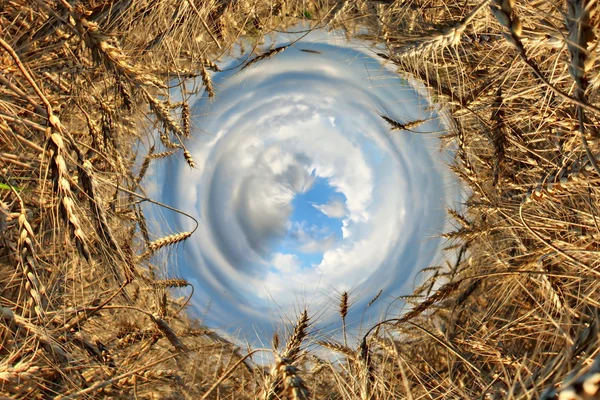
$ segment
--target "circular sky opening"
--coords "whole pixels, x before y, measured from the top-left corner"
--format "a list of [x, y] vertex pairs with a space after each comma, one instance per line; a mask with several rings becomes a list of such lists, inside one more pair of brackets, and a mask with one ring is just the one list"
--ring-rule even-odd
[[[338, 325], [337, 306], [341, 293], [348, 290], [353, 305], [346, 320], [351, 328], [381, 318], [383, 309], [397, 314], [402, 304], [396, 297], [412, 293], [419, 270], [443, 262], [441, 234], [446, 226], [445, 210], [460, 202], [460, 188], [445, 164], [451, 161], [450, 151], [443, 148], [440, 138], [445, 131], [443, 113], [428, 97], [425, 90], [378, 57], [376, 48], [323, 31], [312, 32], [296, 42], [300, 34], [282, 34], [272, 39], [271, 48], [295, 43], [275, 55], [248, 63], [254, 56], [239, 53], [221, 61], [222, 72], [212, 74], [215, 95], [212, 99], [202, 90], [188, 98], [192, 117], [192, 138], [185, 142], [197, 165], [193, 170], [184, 162], [157, 163], [152, 172], [151, 197], [196, 217], [199, 225], [195, 234], [179, 247], [176, 258], [180, 273], [197, 287], [193, 302], [208, 326], [269, 338], [275, 325], [294, 319], [300, 309], [308, 307], [318, 326], [334, 329]], [[182, 217], [161, 230], [191, 230], [195, 225], [190, 219]], [[377, 304], [366, 307], [372, 298], [382, 292]], [[152, 208], [157, 221], [164, 219]], [[189, 96], [177, 91], [173, 97]]]

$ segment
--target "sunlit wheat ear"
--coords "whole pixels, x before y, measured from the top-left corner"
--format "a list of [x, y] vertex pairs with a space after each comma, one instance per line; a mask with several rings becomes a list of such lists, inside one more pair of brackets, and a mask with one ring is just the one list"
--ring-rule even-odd
[[439, 34], [434, 35], [414, 40], [410, 43], [395, 50], [393, 55], [395, 59], [400, 59], [430, 53], [449, 46], [453, 46], [458, 44], [462, 35], [466, 28], [480, 11], [488, 4], [490, 0], [484, 0], [473, 9], [460, 21], [456, 23], [451, 23], [441, 29]]
[[[177, 143], [171, 141], [167, 134], [168, 133], [161, 133], [160, 135], [160, 139], [162, 143], [166, 148], [173, 149], [177, 149], [182, 147], [181, 144]], [[171, 154], [165, 154], [169, 152], [158, 153], [160, 154], [164, 154], [169, 155]]]
[[309, 318], [306, 309], [301, 315], [298, 321], [293, 333], [288, 340], [286, 347], [283, 354], [283, 357], [295, 360], [299, 353], [301, 345], [303, 341], [307, 336], [308, 332], [307, 333]]
[[48, 128], [49, 137], [47, 142], [50, 155], [50, 161], [55, 192], [57, 193], [59, 201], [59, 210], [66, 220], [79, 252], [86, 260], [90, 261], [90, 255], [85, 236], [81, 228], [81, 224], [75, 212], [75, 204], [70, 182], [70, 178], [63, 154], [66, 152], [64, 142], [62, 136], [56, 132], [52, 132], [51, 128]]
[[303, 341], [306, 337], [308, 333], [307, 333], [309, 318], [306, 309], [301, 315], [298, 321], [293, 333], [287, 341], [285, 349], [282, 355], [283, 357], [288, 358], [294, 361], [299, 354], [301, 345]]
[[241, 69], [242, 70], [253, 65], [254, 64], [260, 61], [265, 59], [270, 58], [286, 50], [290, 45], [289, 44], [283, 46], [277, 47], [266, 52], [260, 55], [259, 55], [245, 64]]
[[171, 132], [177, 137], [180, 138], [184, 136], [183, 128], [175, 120], [171, 114], [167, 105], [163, 102], [157, 99], [146, 90], [144, 88], [142, 92], [151, 109], [158, 120], [162, 122], [166, 129]]
[[142, 255], [138, 257], [138, 261], [144, 260], [148, 258], [157, 251], [161, 249], [166, 247], [171, 246], [184, 241], [189, 238], [192, 234], [192, 232], [183, 232], [177, 234], [166, 236], [150, 243], [146, 252], [145, 251]]
[[457, 151], [459, 159], [462, 165], [462, 171], [455, 171], [462, 177], [464, 176], [469, 183], [476, 184], [478, 181], [477, 175], [472, 163], [470, 162], [468, 154], [469, 154], [468, 147], [466, 141], [465, 134], [461, 126], [457, 126], [457, 137], [458, 151]]
[[202, 81], [210, 98], [214, 97], [215, 94], [214, 89], [212, 83], [212, 79], [207, 69], [204, 65], [201, 65], [201, 73]]
[[460, 223], [461, 226], [466, 229], [470, 229], [472, 225], [464, 216], [460, 214], [456, 211], [452, 209], [447, 209], [447, 213], [455, 220]]
[[447, 232], [441, 235], [444, 238], [450, 240], [457, 240], [463, 243], [469, 243], [473, 241], [477, 237], [478, 231], [470, 228], [460, 228], [453, 231]]
[[356, 357], [356, 351], [346, 345], [337, 342], [332, 340], [321, 341], [317, 342], [317, 344], [323, 347], [336, 353], [344, 355], [349, 361], [354, 361]]
[[207, 58], [202, 58], [202, 64], [206, 67], [210, 69], [215, 72], [220, 72], [222, 71], [220, 67], [218, 67], [218, 65], [209, 59]]
[[106, 66], [116, 68], [122, 75], [126, 76], [138, 85], [149, 85], [161, 88], [167, 87], [162, 81], [152, 74], [144, 72], [141, 68], [128, 62], [123, 52], [118, 46], [116, 41], [112, 40], [110, 36], [101, 31], [100, 27], [96, 22], [90, 21], [78, 15], [71, 9], [71, 14], [77, 18], [77, 28], [85, 39], [86, 43], [93, 53], [94, 57], [97, 61], [103, 61]]
[[287, 398], [291, 400], [308, 400], [310, 397], [310, 393], [305, 384], [302, 378], [299, 374], [299, 369], [291, 363], [294, 362], [290, 359], [276, 355], [275, 359], [275, 363], [270, 372], [267, 378], [271, 381], [269, 388], [265, 393], [263, 399], [266, 400], [274, 400], [283, 398]]
[[155, 147], [156, 146], [152, 145], [149, 150], [148, 153], [144, 159], [137, 177], [136, 176], [135, 182], [136, 186], [139, 184], [144, 177], [147, 171], [150, 164], [150, 162], [153, 158], [152, 156], [154, 155]]
[[4, 382], [8, 384], [12, 382], [18, 382], [20, 381], [34, 378], [39, 375], [40, 370], [42, 369], [38, 366], [34, 366], [32, 362], [20, 361], [14, 365], [10, 365], [10, 363], [6, 363], [0, 364], [0, 382]]
[[184, 158], [186, 162], [190, 168], [195, 168], [196, 166], [196, 165], [190, 152], [184, 147], [183, 154]]
[[440, 288], [432, 295], [416, 306], [410, 311], [406, 313], [399, 319], [399, 323], [409, 321], [427, 310], [434, 304], [447, 298], [453, 293], [458, 290], [460, 286], [460, 282], [450, 282], [445, 284]]
[[575, 313], [568, 307], [563, 295], [561, 293], [560, 288], [556, 286], [556, 283], [552, 281], [546, 274], [546, 271], [541, 264], [539, 267], [541, 274], [534, 279], [539, 282], [542, 291], [549, 300], [556, 311], [561, 314], [568, 314], [575, 315]]
[[[92, 212], [94, 223], [98, 236], [109, 249], [114, 252], [116, 257], [108, 261], [108, 266], [115, 278], [120, 282], [123, 278], [121, 269], [124, 269], [128, 279], [133, 277], [131, 274], [133, 266], [129, 265], [130, 268], [123, 268], [124, 265], [129, 263], [124, 258], [119, 244], [112, 229], [109, 224], [105, 209], [98, 195], [98, 192], [94, 169], [90, 161], [83, 158], [85, 157], [78, 151], [78, 161], [77, 168], [80, 186], [87, 195], [89, 206]], [[116, 260], [123, 263], [119, 264]]]
[[109, 225], [107, 217], [103, 207], [97, 194], [98, 191], [97, 184], [93, 167], [89, 160], [80, 158], [77, 170], [78, 172], [80, 185], [88, 197], [88, 202], [93, 214], [97, 231], [100, 238], [113, 250], [117, 250], [120, 248], [114, 235], [112, 230]]
[[159, 159], [168, 157], [176, 153], [176, 150], [170, 150], [165, 152], [155, 153], [153, 154], [148, 156], [148, 158], [152, 160], [155, 159]]
[[40, 319], [45, 318], [45, 311], [48, 305], [48, 300], [46, 294], [46, 288], [39, 280], [34, 251], [33, 241], [35, 237], [31, 226], [28, 221], [23, 203], [21, 202], [21, 212], [18, 219], [20, 233], [17, 243], [16, 256], [19, 264], [26, 279], [25, 289], [31, 297], [27, 300], [28, 304], [28, 311], [33, 311], [36, 316]]

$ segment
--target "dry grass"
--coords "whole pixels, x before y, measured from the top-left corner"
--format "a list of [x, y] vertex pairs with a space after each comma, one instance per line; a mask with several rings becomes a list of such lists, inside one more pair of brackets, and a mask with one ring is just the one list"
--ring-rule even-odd
[[[413, 0], [391, 2], [349, 1], [116, 1], [13, 0], [0, 6], [0, 184], [0, 395], [13, 399], [60, 398], [198, 398], [439, 399], [454, 398], [517, 399], [558, 398], [563, 399], [598, 398], [598, 348], [600, 328], [598, 185], [599, 69], [595, 66], [600, 20], [597, 1]], [[147, 262], [152, 255], [189, 237], [190, 231], [153, 239], [138, 204], [143, 176], [154, 159], [178, 155], [194, 165], [184, 141], [190, 134], [189, 105], [170, 102], [165, 83], [200, 76], [209, 96], [218, 96], [208, 70], [219, 71], [215, 59], [242, 35], [258, 36], [292, 25], [308, 14], [315, 22], [346, 30], [348, 35], [386, 44], [385, 58], [428, 87], [433, 99], [448, 110], [452, 124], [447, 140], [457, 144], [454, 170], [470, 190], [465, 209], [448, 213], [459, 225], [445, 235], [461, 253], [457, 263], [436, 269], [437, 291], [430, 280], [410, 296], [420, 300], [407, 312], [374, 326], [360, 339], [358, 348], [308, 335], [308, 314], [302, 314], [285, 348], [268, 372], [248, 361], [250, 356], [183, 314], [185, 303], [168, 290], [189, 285]], [[158, 128], [162, 137], [136, 170], [136, 141]], [[259, 50], [245, 65], [260, 69], [262, 61], [285, 48]], [[316, 356], [314, 349], [329, 349], [345, 359], [338, 364]], [[345, 320], [348, 297], [339, 304]]]

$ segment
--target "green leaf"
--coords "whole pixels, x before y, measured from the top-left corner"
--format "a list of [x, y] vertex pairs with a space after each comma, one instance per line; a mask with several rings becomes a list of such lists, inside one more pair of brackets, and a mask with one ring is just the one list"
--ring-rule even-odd
[[23, 189], [15, 186], [11, 186], [7, 184], [1, 183], [0, 184], [0, 189], [5, 190], [11, 190], [11, 187], [18, 192], [19, 192]]

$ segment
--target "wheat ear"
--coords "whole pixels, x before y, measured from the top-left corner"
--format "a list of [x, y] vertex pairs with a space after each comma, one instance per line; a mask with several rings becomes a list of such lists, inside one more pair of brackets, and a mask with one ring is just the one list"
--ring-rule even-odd
[[342, 321], [342, 326], [344, 345], [347, 346], [346, 325], [346, 318], [348, 311], [348, 292], [346, 291], [345, 290], [342, 294], [339, 307], [340, 314]]
[[154, 86], [160, 88], [166, 88], [166, 85], [152, 74], [146, 73], [139, 67], [128, 62], [123, 52], [110, 37], [102, 32], [98, 24], [78, 15], [71, 9], [71, 14], [77, 22], [76, 26], [85, 40], [87, 45], [92, 51], [96, 59], [100, 59], [108, 66], [112, 66], [123, 75], [132, 80], [135, 84], [143, 86], [148, 85]]
[[291, 391], [294, 396], [307, 396], [305, 397], [295, 397], [293, 398], [304, 399], [308, 398], [308, 392], [304, 386], [302, 381], [297, 373], [297, 369], [291, 365], [297, 360], [302, 342], [306, 338], [309, 318], [306, 309], [301, 315], [292, 334], [288, 340], [284, 352], [280, 355], [276, 355], [276, 362], [266, 380], [263, 400], [273, 400], [278, 398], [282, 393]]
[[212, 80], [210, 74], [205, 66], [202, 64], [201, 66], [201, 70], [200, 70], [203, 83], [206, 88], [207, 93], [209, 98], [213, 98], [215, 94], [214, 89], [212, 84]]
[[147, 157], [152, 160], [155, 159], [159, 159], [168, 157], [172, 155], [177, 151], [175, 150], [172, 150], [168, 151], [157, 153], [152, 154]]
[[266, 52], [258, 56], [251, 60], [242, 67], [241, 70], [242, 70], [260, 61], [265, 59], [270, 58], [286, 50], [290, 45], [289, 44], [283, 46], [277, 47]]
[[479, 12], [482, 9], [488, 4], [490, 0], [483, 0], [461, 20], [443, 28], [440, 34], [416, 40], [400, 48], [393, 53], [396, 58], [403, 58], [410, 57], [425, 53], [429, 53], [438, 49], [456, 45], [458, 44], [463, 32]]
[[85, 236], [81, 227], [80, 221], [75, 212], [75, 207], [74, 196], [71, 189], [70, 179], [65, 160], [63, 156], [66, 152], [64, 142], [62, 137], [58, 132], [50, 133], [52, 128], [48, 128], [49, 136], [47, 143], [50, 155], [50, 160], [55, 191], [58, 195], [60, 204], [59, 209], [67, 221], [79, 252], [85, 259], [89, 261], [90, 255]]
[[218, 65], [211, 60], [207, 58], [202, 58], [202, 60], [201, 61], [204, 66], [216, 72], [220, 72], [222, 71], [220, 67], [218, 67]]
[[180, 138], [185, 136], [184, 132], [181, 126], [174, 119], [169, 111], [169, 107], [166, 106], [164, 102], [160, 101], [150, 94], [147, 90], [142, 88], [142, 92], [150, 107], [153, 112], [156, 116], [158, 120], [162, 122], [167, 130], [173, 133], [176, 137]]
[[384, 115], [380, 115], [382, 119], [384, 119], [391, 127], [391, 131], [397, 130], [401, 130], [410, 131], [426, 122], [426, 120], [419, 120], [411, 121], [406, 123], [402, 123], [394, 119]]
[[190, 117], [190, 109], [189, 104], [185, 100], [182, 105], [181, 112], [182, 126], [183, 132], [185, 137], [188, 138], [191, 136], [191, 131], [190, 133], [191, 128]]
[[165, 247], [177, 244], [189, 238], [192, 234], [192, 232], [183, 232], [171, 235], [163, 237], [152, 242], [148, 246], [147, 251], [140, 256], [138, 260], [139, 261], [146, 259], [159, 250]]
[[48, 301], [45, 286], [39, 282], [36, 265], [33, 243], [32, 239], [34, 239], [33, 229], [27, 219], [24, 205], [20, 196], [16, 192], [21, 206], [21, 211], [18, 219], [20, 234], [17, 243], [17, 249], [16, 254], [18, 263], [21, 267], [26, 278], [25, 290], [29, 292], [31, 298], [27, 301], [30, 302], [29, 308], [33, 310], [36, 316], [40, 319], [44, 318], [46, 309], [48, 305]]

